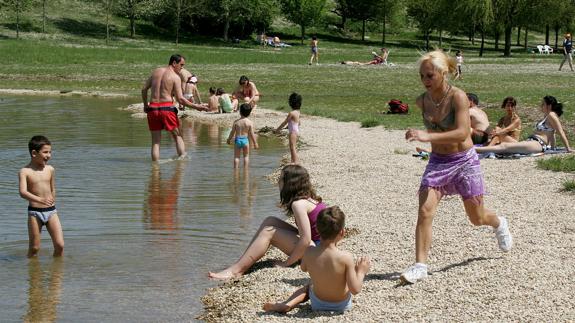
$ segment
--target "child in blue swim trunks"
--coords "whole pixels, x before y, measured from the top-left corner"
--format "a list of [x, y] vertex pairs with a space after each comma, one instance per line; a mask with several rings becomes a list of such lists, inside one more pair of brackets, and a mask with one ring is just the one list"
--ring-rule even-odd
[[241, 154], [243, 151], [244, 168], [249, 166], [249, 157], [250, 143], [253, 145], [254, 149], [259, 149], [255, 134], [254, 125], [252, 121], [248, 118], [252, 110], [252, 105], [245, 103], [240, 106], [240, 112], [241, 118], [234, 121], [231, 131], [226, 143], [231, 144], [232, 137], [234, 140], [234, 168], [239, 168]]
[[54, 247], [54, 251], [53, 256], [57, 257], [63, 255], [64, 242], [62, 230], [61, 226], [55, 205], [55, 187], [54, 168], [46, 163], [51, 159], [51, 143], [45, 136], [33, 136], [28, 144], [31, 160], [29, 164], [20, 170], [19, 175], [19, 192], [21, 197], [29, 201], [28, 212], [28, 222], [29, 244], [28, 257], [36, 256], [40, 247], [41, 229], [45, 225], [52, 239]]
[[337, 249], [337, 243], [342, 240], [345, 232], [345, 214], [336, 206], [325, 208], [320, 212], [317, 219], [317, 226], [321, 239], [318, 247], [307, 247], [301, 262], [301, 269], [310, 273], [311, 283], [297, 290], [284, 302], [264, 304], [263, 309], [269, 312], [279, 312], [284, 313], [290, 311], [298, 304], [310, 300], [312, 311], [324, 311], [343, 312], [352, 308], [352, 295], [361, 292], [364, 278], [371, 265], [369, 257], [361, 257], [354, 263], [352, 254]]

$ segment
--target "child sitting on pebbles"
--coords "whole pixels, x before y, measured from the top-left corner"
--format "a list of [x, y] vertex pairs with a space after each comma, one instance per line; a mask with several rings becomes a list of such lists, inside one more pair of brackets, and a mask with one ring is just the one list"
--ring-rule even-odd
[[310, 274], [311, 283], [295, 291], [286, 301], [278, 303], [266, 303], [263, 307], [264, 311], [285, 313], [291, 310], [297, 305], [310, 299], [312, 311], [328, 311], [343, 312], [352, 308], [352, 295], [361, 292], [364, 278], [371, 265], [369, 257], [360, 257], [354, 265], [352, 254], [337, 249], [337, 243], [343, 239], [345, 231], [345, 215], [336, 205], [323, 210], [318, 214], [317, 226], [321, 239], [318, 247], [308, 247], [301, 261], [301, 269]]

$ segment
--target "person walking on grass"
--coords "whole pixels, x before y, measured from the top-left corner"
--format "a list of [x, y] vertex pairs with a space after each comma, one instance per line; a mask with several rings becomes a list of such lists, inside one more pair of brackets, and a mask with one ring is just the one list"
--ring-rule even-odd
[[559, 68], [560, 72], [565, 62], [568, 61], [570, 68], [572, 72], [574, 71], [572, 63], [572, 42], [571, 35], [570, 33], [566, 33], [563, 42], [563, 50], [564, 56]]
[[319, 58], [318, 45], [318, 41], [316, 36], [313, 36], [312, 39], [311, 44], [310, 42], [312, 56], [311, 57], [309, 63], [309, 65], [312, 65], [314, 58], [316, 62], [316, 65], [319, 65]]
[[[185, 58], [179, 54], [175, 54], [170, 57], [168, 66], [156, 68], [143, 85], [141, 92], [144, 107], [144, 111], [147, 115], [148, 124], [152, 137], [151, 157], [153, 161], [158, 161], [160, 157], [161, 130], [169, 131], [176, 143], [176, 150], [179, 158], [186, 157], [185, 145], [179, 127], [178, 110], [173, 101], [173, 97], [181, 104], [200, 111], [207, 111], [207, 106], [203, 104], [196, 104], [185, 98], [182, 92], [181, 79], [179, 74], [185, 63]], [[151, 97], [148, 102], [148, 91], [151, 90]]]
[[485, 208], [483, 203], [484, 187], [484, 180], [478, 156], [473, 147], [470, 128], [469, 103], [465, 92], [449, 84], [448, 76], [456, 71], [456, 62], [439, 49], [423, 55], [419, 60], [419, 72], [421, 81], [426, 90], [415, 102], [422, 111], [423, 121], [426, 130], [408, 129], [405, 134], [407, 141], [431, 142], [432, 151], [428, 164], [423, 174], [419, 190], [419, 203], [417, 224], [415, 232], [416, 244], [415, 264], [404, 271], [400, 278], [403, 283], [414, 283], [427, 277], [428, 273], [427, 261], [432, 239], [432, 222], [441, 198], [446, 195], [460, 195], [467, 215], [473, 225], [488, 225], [493, 228], [500, 249], [506, 253], [512, 246], [512, 238], [506, 219]]
[[55, 188], [55, 171], [53, 167], [47, 164], [51, 157], [52, 148], [51, 143], [45, 136], [33, 136], [29, 142], [28, 147], [31, 158], [30, 163], [20, 170], [19, 175], [19, 192], [21, 197], [29, 201], [28, 212], [28, 229], [29, 241], [28, 258], [33, 257], [38, 254], [40, 247], [42, 227], [45, 225], [52, 239], [54, 249], [53, 256], [56, 257], [62, 256], [64, 247], [64, 241], [62, 229], [55, 204], [56, 195]]

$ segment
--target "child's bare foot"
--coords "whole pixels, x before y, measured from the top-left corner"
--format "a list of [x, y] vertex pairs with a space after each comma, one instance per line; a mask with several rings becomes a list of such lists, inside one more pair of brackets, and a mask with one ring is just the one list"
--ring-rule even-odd
[[263, 305], [263, 309], [267, 312], [272, 312], [285, 313], [291, 310], [292, 308], [284, 303], [266, 303]]
[[217, 273], [212, 272], [208, 272], [208, 277], [212, 279], [222, 280], [226, 280], [234, 278], [238, 278], [241, 277], [241, 274], [235, 274], [228, 270], [222, 270], [224, 271], [216, 272]]

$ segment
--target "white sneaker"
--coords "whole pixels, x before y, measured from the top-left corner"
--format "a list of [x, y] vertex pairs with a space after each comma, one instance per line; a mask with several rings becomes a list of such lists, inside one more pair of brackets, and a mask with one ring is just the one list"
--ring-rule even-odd
[[400, 277], [401, 282], [412, 284], [420, 280], [426, 279], [428, 274], [427, 271], [427, 265], [420, 263], [416, 263], [407, 269]]
[[498, 241], [499, 248], [504, 252], [508, 252], [512, 247], [513, 242], [512, 240], [512, 236], [509, 230], [508, 223], [508, 221], [503, 217], [498, 217], [500, 221], [500, 224], [498, 228], [493, 230], [495, 231], [496, 237]]

